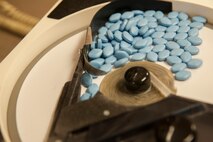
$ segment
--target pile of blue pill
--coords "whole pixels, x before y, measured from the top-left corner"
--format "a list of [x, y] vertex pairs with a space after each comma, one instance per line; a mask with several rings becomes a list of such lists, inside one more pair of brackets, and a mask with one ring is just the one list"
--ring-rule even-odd
[[[95, 38], [91, 46], [91, 49], [88, 54], [90, 64], [94, 67], [109, 73], [113, 67], [118, 68], [124, 66], [129, 61], [141, 61], [145, 60], [153, 62], [164, 61], [171, 66], [171, 70], [174, 74], [176, 80], [183, 81], [189, 79], [191, 76], [189, 69], [194, 69], [199, 68], [202, 64], [202, 59], [192, 58], [193, 56], [198, 54], [199, 50], [198, 46], [202, 43], [202, 39], [198, 37], [199, 31], [207, 21], [203, 16], [195, 16], [190, 19], [186, 13], [182, 12], [173, 11], [165, 15], [162, 11], [146, 10], [148, 11], [134, 10], [131, 11], [127, 11], [123, 13], [115, 13], [111, 15], [105, 25], [99, 29], [98, 34]], [[92, 76], [85, 72], [82, 77], [82, 85], [88, 87], [86, 93], [90, 93], [90, 95], [82, 95], [87, 98], [91, 98], [91, 93], [93, 93], [98, 89], [97, 85], [92, 84]], [[88, 80], [84, 78], [89, 78]]]

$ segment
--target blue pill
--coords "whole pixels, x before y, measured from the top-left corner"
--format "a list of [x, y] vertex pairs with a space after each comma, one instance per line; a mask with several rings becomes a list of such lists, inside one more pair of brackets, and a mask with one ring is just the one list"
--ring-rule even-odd
[[200, 67], [202, 64], [203, 63], [202, 60], [198, 59], [191, 59], [191, 60], [187, 62], [187, 67], [191, 69], [195, 69]]
[[117, 30], [114, 34], [114, 36], [115, 40], [119, 42], [123, 40], [122, 36], [122, 32], [118, 31]]
[[147, 46], [139, 50], [139, 53], [147, 53], [151, 52], [151, 51], [153, 48], [153, 46]]
[[[131, 19], [137, 22], [135, 23], [138, 23], [138, 21], [144, 18], [143, 15], [138, 15], [136, 16]], [[137, 25], [138, 24], [136, 24], [136, 25]]]
[[85, 87], [89, 87], [92, 83], [92, 76], [88, 73], [86, 72], [82, 74], [81, 79], [81, 84]]
[[171, 12], [170, 13], [169, 11], [168, 16], [170, 19], [177, 18], [178, 14], [178, 12], [174, 11]]
[[168, 50], [162, 50], [164, 51], [160, 51], [158, 54], [158, 59], [159, 61], [163, 61], [170, 55], [170, 51]]
[[192, 22], [189, 20], [183, 20], [179, 22], [178, 25], [181, 26], [187, 26]]
[[118, 59], [113, 55], [105, 59], [105, 63], [108, 64], [112, 64]]
[[177, 25], [179, 23], [179, 19], [178, 18], [175, 18], [171, 19], [172, 26], [173, 25]]
[[87, 93], [91, 94], [91, 97], [94, 97], [97, 93], [99, 90], [99, 89], [98, 85], [93, 83], [93, 84], [89, 86], [86, 90], [86, 94]]
[[136, 45], [135, 44], [137, 41], [142, 39], [142, 37], [134, 37], [132, 44], [132, 45]]
[[180, 26], [180, 27], [177, 31], [178, 33], [182, 33], [185, 32], [185, 33], [189, 31], [190, 29], [190, 27], [188, 26]]
[[197, 22], [193, 22], [189, 25], [192, 29], [193, 28], [201, 29], [204, 25], [203, 23]]
[[101, 70], [106, 72], [110, 72], [111, 71], [113, 66], [110, 64], [105, 64], [101, 66], [100, 69]]
[[85, 101], [90, 99], [91, 98], [91, 94], [86, 92], [84, 94], [83, 93], [81, 97], [80, 95], [80, 101]]
[[133, 48], [139, 49], [144, 48], [147, 44], [147, 40], [145, 39], [141, 39], [137, 41], [136, 42], [133, 46], [135, 47]]
[[166, 46], [163, 44], [159, 45], [155, 45], [152, 50], [153, 52], [157, 53], [162, 51], [165, 50]]
[[176, 34], [176, 36], [174, 38], [175, 41], [182, 39], [186, 39], [188, 36], [188, 34], [186, 33], [180, 33]]
[[109, 18], [109, 21], [112, 22], [116, 22], [120, 20], [121, 16], [121, 14], [119, 13], [114, 13], [116, 14], [112, 14]]
[[117, 43], [114, 47], [114, 51], [120, 50], [120, 43]]
[[171, 56], [181, 56], [179, 55], [183, 54], [184, 50], [180, 48], [176, 48], [178, 49], [173, 49], [170, 53]]
[[149, 29], [149, 27], [148, 26], [144, 26], [139, 29], [139, 33], [142, 37]]
[[187, 20], [188, 19], [188, 15], [186, 13], [182, 12], [181, 11], [178, 15], [178, 18], [181, 20]]
[[137, 50], [131, 47], [132, 46], [124, 41], [122, 41], [120, 45], [120, 50], [127, 52], [129, 55], [134, 54], [132, 53], [137, 52]]
[[158, 59], [158, 54], [154, 52], [151, 52], [147, 53], [147, 60], [152, 62], [156, 62]]
[[129, 55], [126, 51], [122, 51], [118, 50], [117, 52], [116, 50], [114, 55], [118, 60], [124, 58], [128, 58], [129, 56]]
[[121, 16], [121, 19], [124, 19], [122, 20], [126, 19], [130, 19], [134, 16], [134, 12], [130, 11], [128, 11], [124, 12]]
[[189, 30], [188, 33], [189, 36], [198, 36], [199, 32], [200, 31], [196, 28], [193, 28]]
[[108, 42], [108, 38], [104, 35], [100, 34], [99, 33], [98, 38], [102, 40], [102, 43], [107, 43]]
[[158, 20], [154, 17], [148, 16], [146, 17], [145, 17], [148, 21], [149, 22], [156, 22]]
[[190, 78], [191, 76], [191, 72], [190, 72], [186, 70], [184, 70], [177, 72], [175, 75], [175, 79], [179, 81], [184, 81]]
[[129, 31], [132, 26], [136, 26], [137, 24], [137, 20], [131, 19], [127, 22], [127, 24], [125, 28], [126, 31]]
[[166, 44], [167, 49], [171, 50], [180, 48], [179, 44], [175, 43], [177, 42], [172, 41], [168, 41]]
[[189, 52], [185, 51], [187, 52], [183, 52], [180, 57], [182, 60], [182, 62], [186, 63], [187, 62], [191, 60], [192, 58], [192, 56]]
[[154, 38], [159, 38], [163, 37], [165, 33], [163, 32], [157, 32], [153, 33], [151, 37]]
[[110, 43], [103, 43], [102, 46], [102, 48], [104, 48], [108, 46], [112, 46], [112, 44]]
[[206, 18], [205, 18], [201, 16], [194, 16], [193, 18], [192, 16], [192, 21], [195, 22], [206, 23], [207, 22]]
[[175, 56], [171, 56], [167, 57], [167, 62], [169, 65], [173, 65], [179, 63], [183, 62], [182, 61], [179, 57]]
[[145, 18], [141, 19], [140, 19], [137, 24], [138, 27], [140, 28], [148, 24], [148, 20]]
[[189, 47], [185, 47], [184, 50], [189, 52], [191, 55], [195, 55], [199, 53], [199, 48], [198, 48], [195, 46], [187, 46]]
[[120, 31], [123, 31], [125, 29], [128, 22], [128, 20], [126, 19], [121, 23], [120, 27]]
[[166, 44], [167, 42], [168, 41], [163, 38], [157, 38], [153, 39], [154, 46], [155, 45], [162, 44]]
[[184, 63], [176, 63], [178, 64], [174, 64], [171, 69], [172, 72], [175, 73], [183, 70], [188, 66]]
[[150, 37], [147, 37], [143, 39], [147, 40], [147, 46], [148, 46], [152, 45], [153, 41], [154, 40]]
[[166, 17], [162, 17], [164, 18], [159, 19], [159, 23], [160, 25], [168, 27], [172, 25], [172, 23], [170, 19]]
[[151, 16], [149, 17], [154, 16], [155, 12], [154, 10], [148, 10], [144, 12], [144, 16]]
[[107, 32], [107, 36], [109, 40], [113, 40], [114, 38], [114, 33], [113, 35], [112, 31], [108, 30]]
[[146, 55], [145, 53], [136, 53], [132, 55], [130, 59], [132, 61], [141, 61], [145, 59]]
[[137, 36], [139, 32], [139, 30], [136, 26], [132, 26], [130, 29], [129, 33], [133, 36]]
[[157, 32], [163, 32], [167, 30], [167, 28], [163, 26], [158, 25], [155, 29]]
[[101, 57], [101, 56], [103, 52], [101, 49], [92, 49], [88, 54], [89, 58], [91, 59], [95, 59]]
[[134, 15], [143, 15], [145, 13], [143, 11], [139, 10], [134, 10], [131, 12], [134, 12]]
[[187, 38], [190, 43], [194, 46], [196, 46], [201, 45], [202, 41], [202, 39], [196, 36], [191, 37], [193, 36], [191, 36]]
[[154, 29], [150, 29], [142, 36], [145, 38], [153, 34], [155, 31]]
[[101, 27], [98, 31], [99, 34], [105, 35], [108, 29], [106, 28], [108, 27]]
[[115, 41], [117, 40], [112, 40], [111, 43], [112, 46], [114, 46], [120, 42]]
[[173, 40], [176, 35], [176, 33], [174, 32], [166, 32], [163, 37], [165, 40], [169, 41]]
[[161, 11], [156, 11], [156, 14], [155, 12], [154, 16], [156, 19], [160, 19], [164, 17], [164, 13]]
[[155, 28], [159, 25], [155, 22], [149, 22], [148, 25], [149, 28]]
[[114, 67], [117, 68], [124, 66], [128, 61], [128, 58], [123, 58], [118, 60], [114, 63]]
[[106, 22], [105, 25], [108, 29], [109, 28], [115, 23], [107, 22]]
[[177, 40], [177, 42], [180, 46], [181, 47], [186, 47], [191, 46], [191, 43], [186, 39], [179, 39], [181, 40]]
[[109, 46], [105, 46], [107, 47], [103, 48], [103, 57], [105, 58], [110, 56], [113, 55], [114, 51], [114, 49], [111, 45]]
[[114, 24], [111, 26], [110, 26], [109, 30], [113, 32], [114, 32], [120, 29], [120, 25], [122, 25], [120, 23], [116, 23]]
[[122, 35], [123, 38], [126, 42], [131, 43], [132, 43], [133, 39], [132, 34], [131, 36], [128, 32], [124, 31]]
[[178, 31], [179, 27], [180, 26], [174, 25], [171, 26], [166, 29], [167, 32], [174, 32]]
[[103, 65], [105, 60], [102, 58], [96, 58], [98, 59], [91, 60], [90, 63], [93, 67], [97, 68], [101, 68], [99, 67]]

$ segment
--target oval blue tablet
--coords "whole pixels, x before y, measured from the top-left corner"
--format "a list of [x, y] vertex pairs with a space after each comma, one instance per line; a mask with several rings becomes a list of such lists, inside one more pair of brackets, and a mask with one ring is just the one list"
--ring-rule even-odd
[[199, 30], [197, 28], [193, 28], [188, 31], [189, 36], [198, 36], [199, 32]]
[[190, 53], [186, 51], [187, 52], [182, 53], [180, 57], [182, 60], [182, 62], [186, 63], [187, 62], [192, 59], [192, 57]]
[[106, 58], [112, 55], [113, 55], [114, 51], [114, 49], [111, 45], [109, 46], [105, 46], [107, 47], [103, 48], [103, 57]]
[[93, 67], [98, 68], [100, 68], [101, 64], [102, 66], [104, 62], [104, 59], [102, 58], [96, 58], [98, 59], [91, 60], [90, 63]]
[[168, 16], [170, 19], [177, 18], [177, 17], [179, 13], [176, 11], [171, 11], [173, 12], [169, 12], [168, 15]]
[[116, 22], [120, 20], [121, 16], [121, 14], [119, 13], [114, 13], [116, 14], [112, 14], [109, 18], [109, 21], [112, 22]]
[[136, 53], [132, 55], [130, 59], [132, 61], [141, 61], [145, 59], [146, 55], [145, 53]]
[[118, 59], [113, 55], [105, 59], [105, 63], [108, 64], [112, 64]]
[[100, 34], [105, 35], [108, 29], [106, 29], [108, 28], [104, 26], [102, 27], [98, 30], [99, 35]]
[[151, 37], [154, 38], [159, 38], [163, 37], [165, 33], [163, 32], [156, 32], [152, 34]]
[[166, 46], [163, 44], [159, 44], [161, 45], [155, 45], [152, 50], [153, 52], [157, 53], [162, 51], [165, 50]]
[[124, 66], [128, 61], [128, 58], [123, 58], [119, 60], [118, 60], [114, 63], [114, 67], [117, 68]]
[[194, 46], [196, 46], [201, 45], [202, 41], [202, 39], [196, 36], [191, 37], [193, 36], [191, 36], [187, 38], [190, 43]]
[[164, 17], [164, 13], [161, 11], [156, 11], [156, 14], [155, 12], [154, 16], [156, 19], [160, 19]]
[[174, 32], [166, 32], [163, 37], [165, 40], [169, 41], [173, 40], [176, 35], [176, 33]]
[[97, 84], [93, 83], [93, 84], [89, 86], [86, 90], [86, 94], [87, 93], [91, 94], [91, 97], [94, 97], [99, 90], [99, 88]]
[[129, 19], [133, 17], [134, 16], [134, 12], [130, 11], [128, 11], [124, 12], [121, 16], [121, 19], [125, 20], [123, 19]]
[[116, 50], [114, 55], [118, 60], [124, 58], [128, 58], [129, 56], [129, 54], [127, 52], [118, 50], [117, 52]]
[[156, 62], [158, 58], [158, 54], [154, 52], [151, 52], [147, 53], [147, 60], [152, 62]]
[[86, 92], [84, 94], [83, 93], [81, 97], [80, 95], [80, 101], [85, 101], [90, 99], [91, 98], [91, 94]]
[[175, 75], [175, 79], [180, 81], [184, 81], [190, 78], [191, 76], [191, 72], [190, 72], [186, 70], [184, 70], [177, 72]]
[[101, 66], [100, 69], [101, 70], [106, 72], [110, 72], [111, 71], [113, 66], [110, 64], [105, 64]]
[[207, 22], [206, 18], [205, 18], [201, 16], [193, 16], [192, 19], [193, 23], [194, 22], [206, 23]]
[[199, 48], [198, 48], [195, 46], [187, 46], [189, 47], [185, 47], [184, 50], [187, 51], [192, 55], [197, 55], [199, 52]]
[[128, 22], [128, 20], [127, 19], [123, 20], [123, 21], [120, 26], [120, 31], [123, 31], [125, 29]]
[[172, 25], [172, 23], [170, 19], [166, 17], [162, 17], [164, 18], [159, 19], [159, 23], [160, 25], [168, 27]]
[[154, 45], [162, 44], [166, 44], [167, 42], [168, 41], [163, 38], [155, 38], [153, 41]]
[[139, 32], [139, 30], [136, 26], [132, 26], [130, 29], [129, 33], [133, 36], [137, 36]]
[[145, 38], [153, 34], [155, 31], [154, 29], [150, 29], [142, 36]]
[[185, 51], [183, 50], [184, 49], [179, 48], [175, 49], [171, 50], [171, 51], [170, 55], [173, 56], [179, 56]]
[[175, 25], [171, 25], [173, 26], [169, 26], [166, 30], [168, 32], [176, 32], [179, 28], [179, 26]]
[[191, 69], [195, 69], [200, 67], [202, 64], [203, 63], [202, 60], [198, 59], [192, 59], [188, 62], [187, 63], [187, 67]]
[[139, 50], [139, 53], [149, 53], [153, 48], [153, 46], [147, 46]]
[[90, 59], [95, 59], [101, 57], [102, 53], [103, 53], [102, 49], [91, 49], [93, 50], [89, 51], [88, 55]]
[[178, 64], [174, 64], [171, 69], [172, 72], [175, 73], [183, 70], [188, 66], [184, 63], [176, 63]]
[[163, 32], [167, 30], [167, 27], [159, 25], [154, 29], [159, 32]]
[[155, 12], [154, 10], [148, 10], [144, 12], [144, 16], [150, 16], [150, 17], [154, 16]]
[[124, 31], [122, 35], [123, 38], [126, 42], [131, 43], [132, 43], [133, 39], [132, 34], [131, 36], [128, 32]]
[[177, 42], [172, 41], [168, 41], [166, 44], [167, 49], [171, 50], [180, 48], [179, 44], [175, 43]]
[[140, 19], [137, 24], [138, 27], [140, 28], [148, 24], [148, 20], [145, 18], [141, 19]]
[[160, 51], [158, 54], [158, 59], [159, 61], [163, 61], [170, 55], [170, 51], [168, 50], [162, 50], [164, 51]]
[[192, 22], [189, 20], [183, 20], [179, 22], [178, 25], [181, 26], [187, 26]]
[[193, 28], [201, 29], [204, 25], [203, 23], [197, 22], [193, 22], [189, 25], [192, 29]]
[[188, 34], [186, 33], [180, 33], [176, 34], [176, 36], [174, 38], [175, 41], [182, 39], [186, 39], [188, 36]]
[[142, 37], [149, 29], [149, 27], [148, 26], [144, 26], [139, 29], [139, 33]]
[[122, 36], [122, 32], [118, 31], [117, 30], [114, 34], [114, 36], [115, 40], [119, 42], [123, 40]]
[[169, 65], [173, 65], [179, 63], [183, 62], [182, 61], [179, 57], [175, 56], [171, 56], [167, 57], [167, 62]]
[[120, 26], [120, 23], [116, 23], [112, 25], [111, 25], [109, 29], [110, 31], [114, 32], [118, 30], [119, 30]]
[[191, 46], [191, 43], [186, 39], [179, 39], [181, 40], [177, 40], [177, 42], [180, 46], [181, 47], [186, 47]]
[[181, 11], [178, 15], [178, 18], [181, 20], [187, 20], [188, 19], [188, 15], [186, 13], [182, 12]]
[[147, 44], [147, 40], [145, 39], [141, 39], [137, 41], [136, 42], [133, 46], [135, 47], [133, 48], [139, 49], [144, 48]]
[[92, 83], [92, 76], [88, 73], [86, 72], [82, 74], [81, 79], [81, 84], [85, 87], [89, 87]]

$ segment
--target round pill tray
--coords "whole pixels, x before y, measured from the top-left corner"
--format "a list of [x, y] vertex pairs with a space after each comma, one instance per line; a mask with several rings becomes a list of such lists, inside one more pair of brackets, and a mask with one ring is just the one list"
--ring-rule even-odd
[[[51, 12], [62, 2], [60, 0], [43, 18], [23, 40], [19, 44], [0, 64], [0, 126], [3, 137], [8, 142], [10, 141], [37, 142], [45, 141], [47, 139], [52, 122], [54, 112], [63, 87], [65, 82], [71, 80], [80, 54], [79, 49], [83, 47], [85, 40], [86, 30], [97, 11], [108, 4], [110, 2], [106, 2], [89, 7], [60, 18], [60, 16], [55, 19], [48, 15], [55, 15]], [[186, 13], [191, 17], [197, 15], [205, 17], [208, 20], [204, 27], [199, 31], [199, 37], [203, 40], [202, 44], [198, 47], [200, 51], [195, 57], [200, 59], [204, 62], [200, 68], [190, 70], [192, 75], [187, 81], [179, 81], [175, 80], [175, 86], [177, 89], [177, 95], [204, 102], [213, 104], [213, 73], [212, 75], [213, 69], [212, 65], [213, 57], [212, 52], [213, 54], [213, 24], [213, 2], [209, 0], [180, 0], [168, 1], [164, 0], [164, 2], [168, 2], [173, 11], [181, 11]], [[142, 5], [145, 3], [150, 6], [150, 10], [157, 8], [152, 5], [153, 1], [141, 0], [137, 5]], [[98, 27], [93, 27], [93, 32], [98, 30], [103, 23], [101, 22], [97, 22], [101, 25], [95, 25]], [[155, 62], [169, 69], [171, 68], [164, 62]], [[99, 84], [104, 76], [96, 78], [96, 83]], [[81, 93], [85, 93], [85, 88], [83, 88]], [[104, 14], [108, 14], [107, 10]]]

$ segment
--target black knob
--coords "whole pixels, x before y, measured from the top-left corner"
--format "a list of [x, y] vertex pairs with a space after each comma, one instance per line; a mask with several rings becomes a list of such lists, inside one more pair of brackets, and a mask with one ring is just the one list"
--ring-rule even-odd
[[143, 68], [145, 67], [136, 66], [131, 68], [130, 68], [125, 72], [125, 76], [124, 74], [126, 88], [130, 91], [135, 92], [143, 92], [150, 88], [151, 83], [150, 80], [150, 74], [147, 69]]
[[192, 121], [184, 117], [174, 117], [172, 118], [168, 118], [164, 120], [163, 120], [157, 125], [156, 130], [156, 141], [161, 142], [196, 142], [197, 138], [196, 128], [194, 123], [192, 123]]

